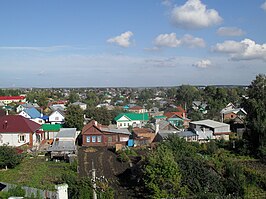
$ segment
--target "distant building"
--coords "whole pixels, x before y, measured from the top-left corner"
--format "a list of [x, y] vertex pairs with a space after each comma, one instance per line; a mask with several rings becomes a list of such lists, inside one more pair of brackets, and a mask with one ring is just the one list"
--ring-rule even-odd
[[26, 102], [26, 97], [24, 96], [0, 96], [0, 102], [4, 103], [5, 104], [9, 104], [13, 102], [17, 103], [18, 102]]

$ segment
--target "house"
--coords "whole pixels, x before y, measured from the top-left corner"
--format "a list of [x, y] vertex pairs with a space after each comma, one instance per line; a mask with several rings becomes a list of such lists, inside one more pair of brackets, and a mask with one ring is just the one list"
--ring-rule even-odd
[[177, 127], [182, 127], [187, 128], [189, 126], [189, 122], [191, 121], [190, 119], [186, 118], [186, 114], [183, 112], [167, 112], [163, 114], [165, 115], [163, 116], [166, 116], [167, 120], [168, 121], [173, 125]]
[[49, 119], [49, 123], [54, 124], [63, 124], [65, 119], [65, 113], [62, 111], [58, 109], [59, 110], [56, 110], [50, 114]]
[[65, 111], [66, 107], [64, 104], [54, 104], [50, 106], [49, 105], [49, 109], [52, 111], [60, 110], [61, 112]]
[[82, 146], [98, 146], [113, 147], [117, 144], [119, 144], [126, 145], [128, 140], [129, 140], [130, 132], [126, 129], [119, 129], [101, 125], [97, 121], [93, 120], [91, 122], [84, 126], [81, 133], [82, 137]]
[[221, 110], [221, 112], [220, 112], [222, 116], [222, 121], [231, 121], [229, 120], [237, 121], [239, 123], [243, 123], [245, 118], [247, 114], [245, 110], [242, 108], [236, 108], [233, 106], [229, 106], [231, 107], [227, 107]]
[[40, 108], [38, 104], [36, 103], [24, 103], [26, 104], [21, 104], [17, 106], [16, 111], [18, 113], [24, 110], [25, 109], [30, 108], [34, 108], [39, 109]]
[[200, 130], [204, 133], [206, 132], [210, 132], [211, 131], [214, 138], [215, 139], [220, 139], [229, 140], [229, 136], [231, 133], [230, 129], [230, 125], [228, 124], [215, 121], [211, 120], [199, 120], [201, 121], [196, 121], [190, 122], [190, 125], [189, 125], [191, 129]]
[[141, 113], [143, 114], [137, 113], [122, 113], [120, 114], [114, 118], [117, 124], [117, 128], [128, 128], [129, 126], [136, 127], [140, 127], [146, 124], [149, 119], [148, 113]]
[[133, 135], [133, 139], [134, 139], [135, 146], [140, 146], [147, 145], [153, 142], [155, 135], [156, 135], [154, 130], [153, 130], [149, 128], [144, 128], [135, 127], [132, 131]]
[[180, 133], [180, 129], [178, 128], [174, 125], [168, 121], [164, 120], [163, 120], [156, 122], [154, 128], [155, 133], [155, 137], [153, 141], [156, 142], [160, 142], [166, 139], [167, 139], [167, 137], [171, 135], [176, 135], [179, 131]]
[[6, 115], [1, 117], [0, 118], [0, 145], [8, 144], [6, 145], [8, 145], [17, 147], [23, 145], [28, 144], [31, 146], [38, 144], [41, 140], [41, 138], [39, 134], [38, 135], [38, 131], [40, 128], [42, 126], [22, 116], [18, 115]]
[[26, 118], [30, 119], [34, 119], [42, 117], [42, 115], [36, 108], [32, 107], [33, 108], [27, 108], [20, 112], [19, 115], [20, 115]]
[[134, 107], [130, 107], [128, 110], [129, 112], [138, 113], [144, 113], [148, 111], [144, 108], [140, 106], [132, 106]]
[[82, 110], [86, 110], [87, 108], [87, 104], [80, 102], [75, 102], [71, 105], [79, 106]]
[[55, 137], [53, 143], [47, 150], [49, 152], [51, 159], [56, 158], [70, 159], [69, 158], [69, 156], [73, 154], [76, 154], [77, 150], [75, 143], [76, 141], [76, 128], [61, 128], [57, 135]]
[[197, 101], [193, 101], [192, 104], [192, 109], [196, 111], [199, 111], [203, 114], [207, 114], [207, 104], [205, 102]]
[[24, 96], [0, 96], [0, 102], [4, 103], [5, 104], [9, 104], [13, 102], [17, 103], [18, 102], [26, 102], [26, 97]]

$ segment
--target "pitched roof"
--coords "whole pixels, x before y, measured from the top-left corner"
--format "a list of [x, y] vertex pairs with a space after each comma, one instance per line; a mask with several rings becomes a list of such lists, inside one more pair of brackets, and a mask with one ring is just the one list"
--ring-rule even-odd
[[148, 113], [123, 113], [119, 114], [118, 116], [116, 116], [114, 120], [117, 121], [122, 117], [124, 116], [128, 118], [128, 119], [132, 121], [136, 120], [140, 120], [141, 122], [141, 120], [148, 121], [149, 119]]
[[180, 118], [183, 118], [183, 113], [181, 112], [167, 112], [163, 114], [167, 117], [167, 119], [174, 117], [175, 116], [176, 116]]
[[82, 130], [82, 134], [83, 134], [89, 129], [94, 126], [96, 128], [100, 131], [103, 132], [112, 133], [125, 134], [130, 135], [130, 131], [129, 133], [128, 129], [123, 129], [113, 128], [110, 126], [106, 126], [98, 123], [97, 121], [93, 120], [92, 121], [88, 123], [88, 124], [84, 126]]
[[31, 118], [32, 119], [38, 118], [41, 117], [41, 114], [36, 108], [32, 107], [33, 108], [27, 108], [23, 110], [24, 112], [28, 114]]
[[1, 117], [0, 118], [0, 133], [27, 133], [34, 132], [40, 128], [42, 126], [22, 116], [18, 115], [6, 115]]
[[128, 109], [132, 110], [140, 110], [144, 109], [140, 106], [134, 106]]

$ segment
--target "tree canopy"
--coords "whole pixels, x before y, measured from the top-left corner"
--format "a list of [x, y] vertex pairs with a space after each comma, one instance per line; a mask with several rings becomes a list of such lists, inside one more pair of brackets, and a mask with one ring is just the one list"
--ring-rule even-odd
[[69, 106], [68, 106], [65, 117], [65, 122], [64, 126], [70, 128], [77, 128], [77, 130], [81, 130], [84, 124], [83, 125], [84, 120], [84, 116], [83, 111], [79, 106], [71, 105]]

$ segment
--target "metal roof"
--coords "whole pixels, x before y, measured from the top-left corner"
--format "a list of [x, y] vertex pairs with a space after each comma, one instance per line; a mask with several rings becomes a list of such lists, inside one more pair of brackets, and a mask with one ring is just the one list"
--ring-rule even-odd
[[225, 126], [227, 127], [231, 125], [228, 124], [219, 122], [212, 120], [206, 119], [208, 120], [204, 120], [189, 122], [192, 124], [198, 125], [202, 125], [213, 128], [223, 127]]
[[76, 128], [61, 128], [56, 137], [57, 138], [76, 138]]

